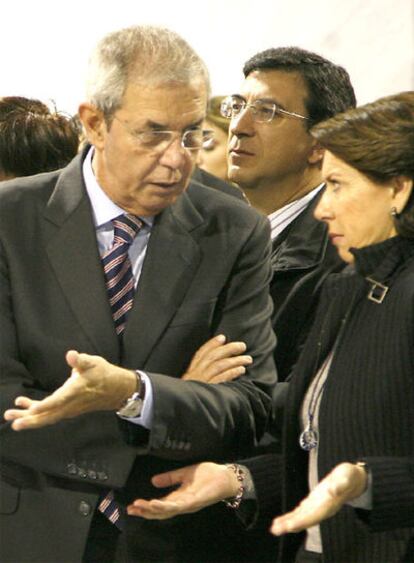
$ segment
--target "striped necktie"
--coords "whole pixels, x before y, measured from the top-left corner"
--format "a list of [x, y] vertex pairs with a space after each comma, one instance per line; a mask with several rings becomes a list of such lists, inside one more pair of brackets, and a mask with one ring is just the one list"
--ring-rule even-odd
[[[126, 325], [127, 315], [133, 304], [134, 292], [134, 280], [131, 262], [128, 255], [129, 248], [143, 224], [138, 218], [130, 214], [117, 216], [112, 222], [114, 227], [114, 238], [112, 247], [101, 257], [106, 280], [106, 285], [113, 318], [117, 335], [121, 337]], [[97, 509], [121, 530], [122, 528], [122, 520], [119, 506], [114, 497], [114, 492], [111, 490], [102, 497]]]
[[130, 214], [126, 214], [119, 216], [112, 221], [114, 228], [114, 239], [112, 247], [103, 255], [102, 260], [106, 281], [106, 285], [113, 318], [115, 325], [116, 333], [120, 336], [124, 330], [128, 313], [132, 306], [134, 295], [134, 280], [131, 263], [128, 254], [129, 248], [138, 232], [143, 224], [138, 218]]

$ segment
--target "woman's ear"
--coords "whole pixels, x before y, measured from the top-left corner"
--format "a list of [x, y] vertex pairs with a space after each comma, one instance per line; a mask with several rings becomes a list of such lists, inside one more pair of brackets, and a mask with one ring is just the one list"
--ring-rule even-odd
[[392, 197], [397, 213], [401, 213], [405, 207], [413, 189], [413, 180], [406, 176], [401, 175], [393, 178], [392, 183], [393, 196]]
[[106, 128], [106, 124], [104, 116], [101, 110], [100, 110], [93, 105], [88, 103], [84, 103], [79, 106], [78, 113], [85, 131], [86, 137], [89, 143], [98, 148], [102, 147], [105, 136]]

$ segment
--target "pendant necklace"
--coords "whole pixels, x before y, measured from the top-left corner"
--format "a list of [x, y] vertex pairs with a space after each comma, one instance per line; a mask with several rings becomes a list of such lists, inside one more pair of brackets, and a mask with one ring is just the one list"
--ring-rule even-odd
[[[341, 321], [341, 325], [333, 345], [331, 353], [328, 354], [321, 367], [317, 375], [312, 391], [308, 407], [307, 418], [307, 423], [304, 429], [299, 436], [299, 444], [302, 449], [309, 452], [318, 446], [319, 442], [319, 432], [313, 428], [313, 423], [317, 407], [326, 384], [329, 375], [330, 365], [333, 358], [339, 342], [345, 329], [346, 322], [357, 301], [357, 297], [359, 297], [359, 293], [355, 292], [352, 298], [349, 306]], [[318, 389], [318, 384], [324, 376], [326, 369], [328, 371], [323, 382]], [[325, 332], [323, 327], [321, 335]], [[331, 306], [334, 306], [332, 301]], [[320, 340], [319, 345], [322, 344]]]
[[320, 369], [317, 378], [313, 387], [311, 397], [309, 403], [307, 416], [308, 420], [306, 425], [299, 437], [299, 443], [301, 448], [306, 451], [310, 451], [318, 446], [319, 438], [318, 432], [313, 427], [313, 422], [317, 406], [325, 386], [327, 377], [321, 386], [318, 389], [318, 383], [324, 375], [326, 369], [329, 369], [330, 359], [333, 354], [329, 354]]

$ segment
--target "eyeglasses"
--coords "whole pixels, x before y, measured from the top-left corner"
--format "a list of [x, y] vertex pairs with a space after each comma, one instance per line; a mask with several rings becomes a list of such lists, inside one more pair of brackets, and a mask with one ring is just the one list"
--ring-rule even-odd
[[214, 131], [210, 130], [203, 130], [199, 128], [194, 129], [190, 129], [182, 133], [176, 131], [151, 129], [141, 131], [137, 131], [133, 129], [125, 122], [115, 116], [114, 119], [121, 123], [137, 144], [146, 149], [158, 152], [163, 152], [171, 145], [175, 138], [181, 138], [181, 146], [187, 150], [192, 151], [199, 150], [210, 143], [214, 136]]
[[220, 108], [221, 115], [226, 118], [231, 119], [241, 114], [245, 110], [249, 107], [254, 121], [260, 123], [270, 122], [274, 119], [286, 116], [303, 120], [308, 120], [309, 118], [296, 113], [285, 110], [279, 107], [276, 103], [258, 100], [250, 104], [240, 97], [234, 96], [228, 96], [223, 101]]

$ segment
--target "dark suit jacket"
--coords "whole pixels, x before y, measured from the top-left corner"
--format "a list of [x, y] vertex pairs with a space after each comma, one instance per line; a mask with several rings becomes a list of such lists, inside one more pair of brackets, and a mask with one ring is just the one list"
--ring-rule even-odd
[[[158, 493], [149, 484], [151, 474], [198, 459], [228, 459], [249, 450], [263, 432], [270, 408], [269, 394], [276, 378], [271, 354], [275, 342], [270, 323], [271, 305], [269, 294], [269, 233], [267, 221], [243, 203], [201, 186], [190, 186], [174, 205], [162, 213], [155, 221], [134, 303], [124, 335], [122, 352], [113, 326], [88, 198], [81, 174], [81, 156], [63, 170], [3, 183], [0, 192], [0, 341], [1, 411], [12, 406], [15, 396], [22, 394], [41, 399], [62, 384], [70, 373], [63, 356], [71, 348], [105, 357], [109, 362], [149, 372], [154, 389], [154, 418], [151, 433], [119, 420], [114, 413], [94, 413], [42, 429], [16, 433], [5, 423], [0, 427], [2, 468], [1, 561], [79, 561], [82, 555], [93, 510], [102, 491], [113, 487], [126, 503], [138, 496], [150, 497]], [[255, 363], [245, 376], [228, 384], [212, 385], [179, 380], [196, 349], [216, 333], [225, 333], [230, 340], [245, 340]], [[183, 562], [193, 546], [191, 524], [185, 519], [158, 523], [128, 517], [128, 529], [135, 542], [135, 551], [154, 559]]]
[[226, 182], [214, 175], [196, 166], [192, 176], [193, 182], [196, 182], [220, 191], [227, 194], [238, 198], [248, 203], [248, 201], [244, 193], [240, 188], [229, 182]]

